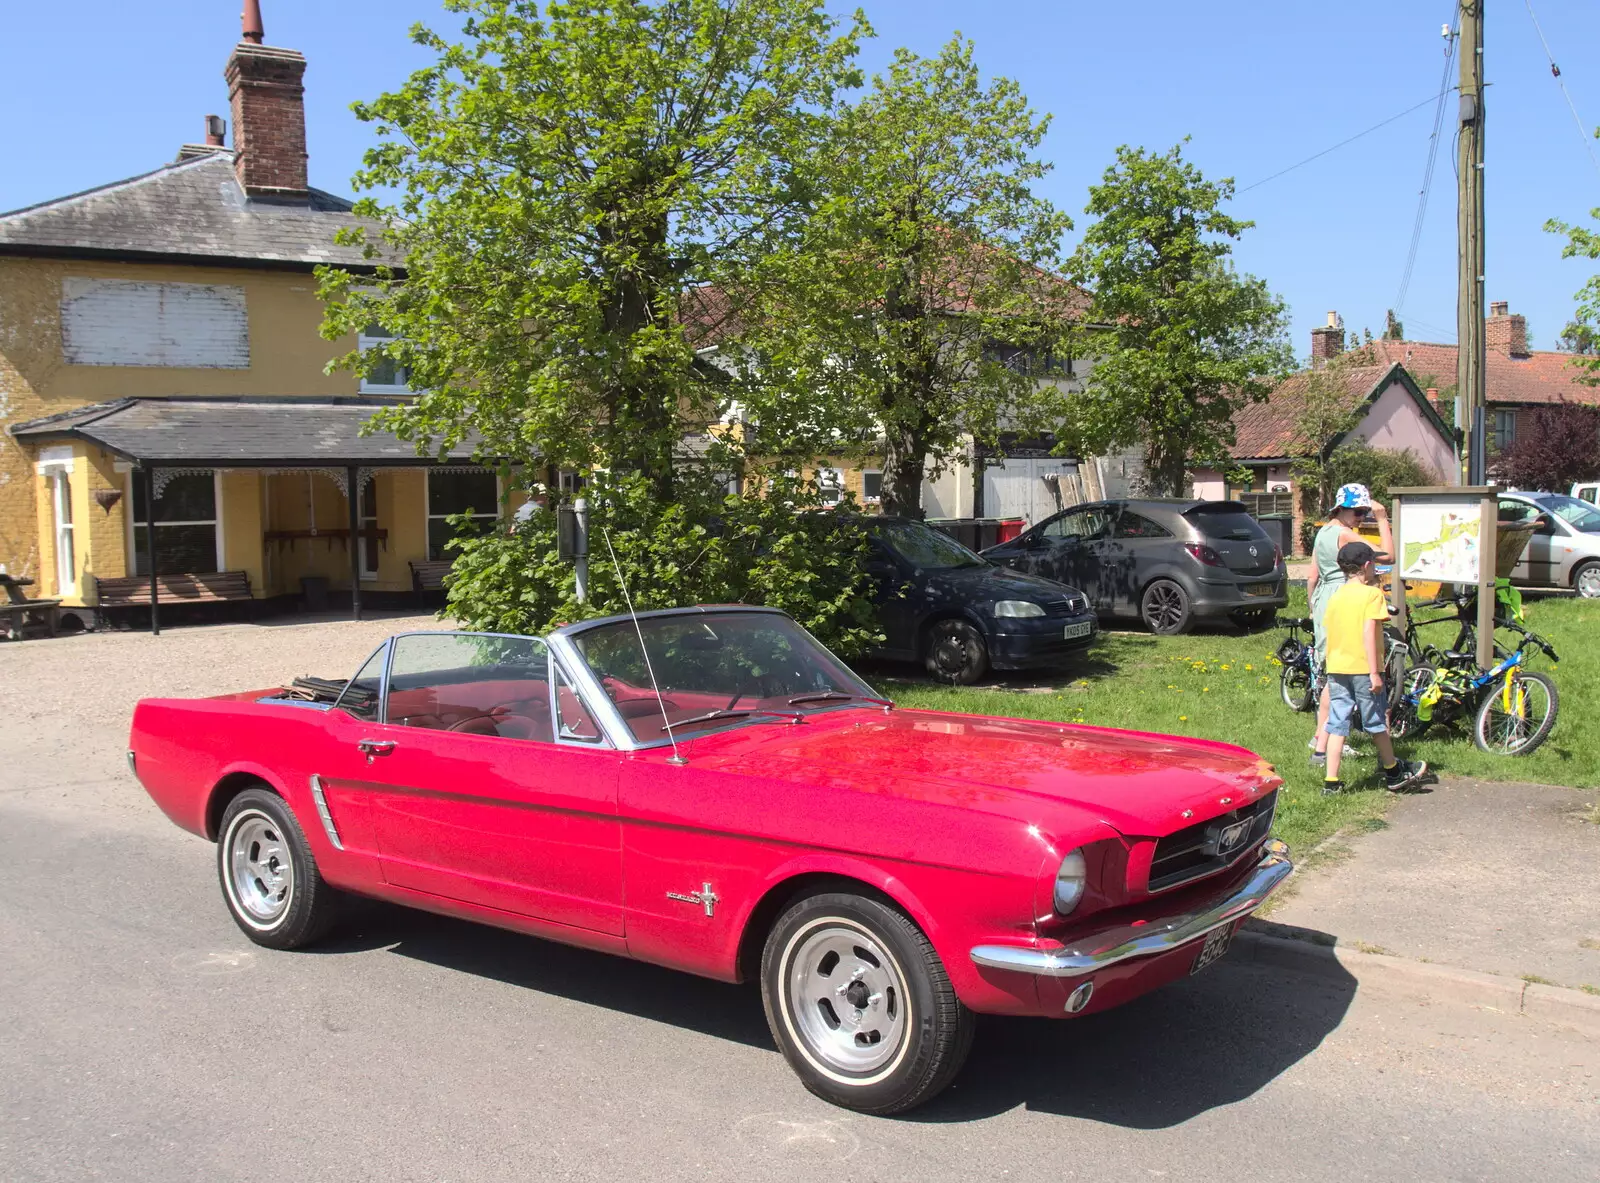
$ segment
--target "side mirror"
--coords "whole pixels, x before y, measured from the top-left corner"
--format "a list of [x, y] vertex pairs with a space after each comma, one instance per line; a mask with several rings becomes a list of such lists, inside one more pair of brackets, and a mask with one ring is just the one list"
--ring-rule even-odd
[[863, 565], [864, 569], [869, 575], [877, 577], [891, 577], [898, 574], [898, 568], [890, 561], [879, 558], [868, 558]]

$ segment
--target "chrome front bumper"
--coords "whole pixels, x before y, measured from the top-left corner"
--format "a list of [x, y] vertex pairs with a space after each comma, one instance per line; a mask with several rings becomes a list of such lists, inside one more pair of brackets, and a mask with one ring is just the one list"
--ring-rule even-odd
[[1247, 880], [1236, 888], [1193, 911], [1131, 925], [1125, 925], [1076, 939], [1071, 945], [1050, 949], [1002, 945], [979, 945], [970, 950], [971, 960], [981, 966], [1051, 977], [1081, 977], [1122, 962], [1166, 952], [1246, 916], [1257, 909], [1293, 871], [1287, 845], [1275, 839], [1266, 840], [1261, 859]]

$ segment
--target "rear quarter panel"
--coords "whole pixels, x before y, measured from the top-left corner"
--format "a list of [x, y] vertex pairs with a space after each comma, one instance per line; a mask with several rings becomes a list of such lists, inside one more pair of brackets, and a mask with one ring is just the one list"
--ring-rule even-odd
[[326, 712], [306, 707], [257, 704], [254, 693], [210, 699], [145, 699], [136, 705], [129, 741], [138, 780], [163, 812], [180, 828], [213, 840], [216, 811], [212, 807], [220, 786], [249, 776], [264, 782], [288, 803], [312, 847], [320, 870], [331, 883], [358, 888], [374, 874], [361, 852], [370, 850], [370, 828], [360, 802], [348, 803], [338, 820], [347, 850], [335, 850], [321, 826], [309, 790], [309, 776], [318, 771], [327, 743]]

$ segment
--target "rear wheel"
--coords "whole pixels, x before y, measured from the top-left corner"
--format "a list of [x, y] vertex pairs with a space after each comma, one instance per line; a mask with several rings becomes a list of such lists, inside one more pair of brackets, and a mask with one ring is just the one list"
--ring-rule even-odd
[[1559, 705], [1555, 685], [1546, 675], [1530, 671], [1517, 671], [1508, 682], [1502, 680], [1493, 687], [1479, 705], [1474, 726], [1474, 741], [1481, 750], [1493, 754], [1512, 756], [1526, 756], [1543, 743], [1553, 728]]
[[1573, 573], [1573, 585], [1579, 595], [1585, 598], [1600, 598], [1600, 561], [1589, 561], [1580, 565]]
[[1434, 680], [1434, 667], [1426, 663], [1408, 666], [1401, 680], [1391, 684], [1391, 698], [1388, 715], [1388, 724], [1391, 735], [1396, 739], [1416, 738], [1430, 726], [1431, 719], [1420, 719], [1417, 700]]
[[291, 949], [312, 943], [324, 934], [334, 918], [337, 892], [322, 879], [302, 831], [287, 804], [267, 787], [246, 789], [235, 797], [224, 812], [217, 847], [219, 878], [230, 914], [243, 932], [256, 944], [275, 949]]
[[930, 631], [924, 656], [925, 667], [930, 675], [942, 681], [963, 685], [975, 683], [989, 668], [987, 649], [981, 634], [970, 623], [960, 620], [939, 621]]
[[1296, 662], [1285, 666], [1281, 674], [1280, 685], [1281, 695], [1285, 704], [1292, 710], [1298, 712], [1309, 711], [1312, 707], [1314, 698], [1311, 674], [1307, 665], [1303, 662]]
[[975, 1018], [957, 998], [938, 955], [920, 929], [905, 914], [878, 900], [853, 894], [831, 893], [804, 898], [784, 912], [765, 943], [761, 971], [763, 1001], [769, 1025], [781, 1051], [809, 1090], [833, 1104], [876, 1115], [903, 1112], [925, 1102], [949, 1084], [970, 1051]]
[[1141, 617], [1151, 632], [1160, 635], [1174, 635], [1186, 632], [1192, 623], [1192, 605], [1188, 594], [1181, 585], [1172, 580], [1158, 579], [1146, 588], [1141, 599]]

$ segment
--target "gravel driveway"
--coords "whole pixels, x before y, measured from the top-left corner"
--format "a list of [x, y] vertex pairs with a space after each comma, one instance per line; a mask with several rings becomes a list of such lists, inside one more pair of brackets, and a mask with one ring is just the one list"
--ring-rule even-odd
[[448, 624], [430, 615], [381, 615], [368, 620], [287, 618], [260, 624], [235, 624], [168, 629], [159, 638], [146, 632], [116, 631], [0, 644], [0, 791], [25, 793], [29, 806], [129, 810], [149, 816], [150, 808], [124, 771], [124, 740], [136, 700], [152, 696], [196, 697], [278, 685], [305, 673], [347, 678], [383, 639], [397, 631], [445, 628]]

